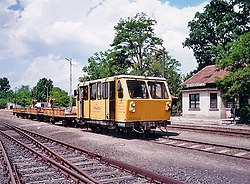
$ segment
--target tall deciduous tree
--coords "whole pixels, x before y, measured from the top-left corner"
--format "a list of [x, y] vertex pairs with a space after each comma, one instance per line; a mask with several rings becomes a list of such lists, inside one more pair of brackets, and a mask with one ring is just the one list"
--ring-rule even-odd
[[134, 17], [130, 17], [127, 19], [121, 19], [118, 24], [114, 27], [116, 32], [115, 37], [111, 46], [112, 48], [104, 52], [94, 53], [96, 54], [88, 59], [89, 66], [83, 67], [84, 77], [80, 78], [81, 81], [91, 80], [115, 75], [124, 74], [140, 75], [155, 76], [159, 77], [164, 75], [168, 81], [172, 94], [176, 96], [180, 96], [180, 90], [181, 76], [179, 72], [180, 62], [172, 58], [162, 45], [164, 40], [155, 36], [153, 26], [156, 26], [156, 21], [148, 17], [143, 13], [139, 13]]
[[214, 49], [215, 47], [220, 46], [224, 47], [230, 42], [234, 42], [234, 35], [240, 35], [244, 33], [249, 31], [249, 14], [250, 16], [249, 7], [249, 0], [228, 0], [230, 1], [222, 0], [213, 0], [204, 8], [204, 12], [202, 13], [197, 12], [193, 20], [188, 23], [188, 26], [190, 31], [189, 36], [185, 41], [183, 45], [192, 49], [195, 57], [198, 63], [198, 71], [208, 65], [215, 64], [217, 58], [220, 54], [217, 49]]
[[152, 63], [152, 59], [147, 58], [155, 55], [154, 53], [159, 51], [162, 47], [163, 41], [161, 38], [156, 37], [154, 31], [153, 26], [155, 26], [157, 21], [148, 17], [143, 13], [139, 13], [134, 17], [130, 17], [127, 19], [121, 19], [117, 25], [114, 28], [116, 32], [115, 37], [111, 45], [114, 49], [116, 57], [116, 61], [117, 65], [122, 64], [127, 66], [127, 70], [129, 70], [133, 73], [138, 75], [142, 75], [147, 74], [149, 67]]
[[47, 101], [47, 97], [49, 97], [49, 95], [53, 87], [53, 81], [50, 79], [43, 78], [38, 81], [36, 86], [32, 89], [32, 97], [38, 101]]
[[57, 106], [68, 107], [70, 102], [69, 97], [66, 91], [63, 90], [58, 87], [53, 87], [51, 92], [50, 94], [50, 98], [54, 99], [53, 102], [53, 106]]
[[219, 89], [221, 89], [224, 93], [221, 95], [225, 98], [229, 100], [235, 99], [239, 99], [241, 111], [242, 112], [240, 115], [242, 120], [246, 122], [250, 122], [250, 106], [248, 103], [248, 99], [250, 99], [250, 42], [250, 32], [241, 35], [235, 42], [229, 43], [223, 50], [220, 46], [219, 50], [221, 50], [221, 57], [217, 58], [217, 64], [223, 69], [228, 69], [230, 72], [226, 77], [217, 81], [217, 85]]
[[217, 64], [223, 69], [227, 69], [230, 71], [229, 75], [225, 77], [225, 78], [218, 81], [218, 87], [224, 91], [224, 92], [223, 96], [228, 99], [232, 99], [237, 98], [240, 96], [246, 100], [250, 97], [250, 65], [249, 67], [250, 59], [250, 32], [249, 32], [242, 35], [234, 42], [228, 44], [225, 48], [226, 49], [221, 50], [221, 57], [217, 58]]
[[85, 74], [84, 77], [79, 77], [80, 81], [85, 81], [97, 79], [102, 78], [109, 76], [111, 76], [117, 74], [117, 70], [116, 69], [117, 67], [114, 63], [113, 65], [113, 60], [110, 58], [112, 57], [111, 50], [108, 50], [108, 51], [96, 53], [88, 59], [89, 66], [84, 66], [83, 69], [82, 69]]
[[15, 94], [14, 101], [19, 105], [25, 106], [27, 105], [31, 105], [32, 101], [32, 98], [31, 91], [28, 85], [26, 86], [22, 85], [20, 89], [17, 90]]
[[5, 77], [1, 78], [0, 79], [0, 98], [5, 98], [7, 94], [7, 93], [10, 89], [11, 85], [10, 87], [9, 80]]

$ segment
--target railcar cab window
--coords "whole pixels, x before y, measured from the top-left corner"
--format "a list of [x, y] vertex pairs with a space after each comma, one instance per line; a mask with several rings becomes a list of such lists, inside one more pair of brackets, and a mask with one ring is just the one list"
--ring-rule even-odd
[[123, 90], [122, 85], [120, 81], [119, 80], [117, 84], [118, 98], [123, 98]]
[[83, 100], [88, 100], [88, 86], [82, 86], [84, 87], [80, 89], [82, 89], [82, 96]]
[[102, 82], [102, 95], [103, 99], [108, 99], [108, 82], [104, 82], [103, 84]]
[[91, 100], [95, 100], [96, 99], [97, 91], [97, 85], [95, 82], [94, 84], [90, 84], [90, 98]]
[[154, 99], [165, 99], [169, 98], [166, 88], [165, 84], [162, 82], [148, 82], [148, 85], [151, 97]]
[[83, 86], [80, 86], [79, 91], [78, 97], [78, 101], [81, 100], [82, 100], [83, 96]]
[[131, 80], [127, 80], [127, 84], [128, 90], [130, 97], [131, 98], [140, 98], [144, 99], [149, 98], [148, 94], [148, 90], [147, 90], [145, 81]]
[[97, 84], [97, 99], [100, 100], [101, 98], [101, 83], [99, 81]]
[[[78, 99], [76, 100], [79, 101], [79, 94], [78, 90], [74, 90], [74, 97]], [[33, 105], [33, 100], [32, 103]]]

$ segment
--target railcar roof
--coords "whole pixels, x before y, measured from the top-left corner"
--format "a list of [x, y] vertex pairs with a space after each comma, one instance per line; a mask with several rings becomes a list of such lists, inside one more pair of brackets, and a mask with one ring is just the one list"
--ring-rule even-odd
[[126, 78], [133, 79], [137, 79], [152, 80], [159, 80], [163, 81], [167, 80], [165, 78], [157, 77], [140, 76], [128, 75], [118, 75], [116, 76], [115, 76], [104, 78], [94, 80], [88, 81], [81, 83], [80, 82], [80, 86], [82, 84], [91, 83], [98, 82], [102, 82], [117, 78], [117, 79]]

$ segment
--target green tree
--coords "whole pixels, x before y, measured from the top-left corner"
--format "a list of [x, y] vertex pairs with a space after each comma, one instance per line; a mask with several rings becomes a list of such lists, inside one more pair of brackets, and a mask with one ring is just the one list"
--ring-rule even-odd
[[250, 16], [249, 7], [249, 0], [231, 0], [227, 1], [223, 0], [212, 0], [204, 9], [204, 13], [197, 12], [193, 20], [188, 23], [188, 25], [190, 32], [188, 37], [183, 44], [184, 46], [192, 49], [195, 57], [198, 63], [198, 71], [208, 65], [215, 64], [217, 58], [220, 54], [219, 50], [215, 49], [218, 46], [225, 47], [229, 42], [233, 42], [235, 38], [234, 35], [240, 35], [244, 33], [249, 31], [249, 14]]
[[250, 68], [249, 63], [250, 57], [249, 59], [250, 53], [250, 31], [238, 37], [235, 42], [230, 43], [226, 45], [225, 49], [221, 47], [216, 48], [222, 53], [221, 57], [217, 58], [217, 63], [220, 68], [229, 70], [229, 74], [225, 78], [221, 79], [216, 82], [219, 89], [223, 91], [222, 97], [228, 100], [239, 99], [241, 111], [245, 111], [241, 115], [242, 121], [250, 121], [250, 111], [248, 111], [250, 107], [248, 104], [248, 99], [250, 99]]
[[31, 91], [28, 85], [24, 86], [26, 85], [22, 85], [20, 89], [17, 90], [14, 97], [14, 101], [19, 105], [25, 106], [30, 105], [31, 105], [32, 101], [32, 98]]
[[53, 106], [57, 106], [68, 107], [70, 102], [69, 97], [66, 91], [63, 90], [58, 87], [53, 87], [51, 92], [50, 94], [50, 98], [54, 99], [53, 102]]
[[[145, 13], [139, 13], [134, 17], [130, 17], [126, 20], [122, 19], [119, 22], [114, 28], [116, 32], [115, 37], [111, 45], [114, 49], [115, 56], [116, 60], [116, 65], [118, 66], [122, 64], [121, 68], [126, 66], [127, 71], [131, 71], [130, 73], [138, 75], [142, 75], [146, 74], [149, 70], [150, 65], [152, 64], [152, 56], [156, 55], [162, 47], [163, 41], [161, 38], [156, 37], [154, 31], [153, 26], [155, 26], [157, 22], [153, 19], [149, 18]], [[151, 57], [149, 60], [148, 57]]]
[[97, 79], [102, 78], [109, 76], [115, 75], [116, 74], [115, 70], [116, 66], [114, 65], [113, 64], [111, 57], [111, 52], [109, 49], [108, 51], [96, 53], [88, 59], [88, 61], [89, 65], [84, 67], [82, 69], [85, 74], [84, 77], [79, 77], [80, 81], [85, 81]]
[[47, 97], [49, 97], [49, 95], [53, 87], [53, 81], [50, 79], [43, 78], [38, 81], [36, 86], [32, 89], [32, 98], [37, 100], [38, 101], [47, 101]]
[[7, 97], [7, 93], [9, 92], [11, 85], [10, 87], [9, 80], [5, 77], [1, 78], [0, 79], [0, 98], [6, 98]]
[[7, 104], [11, 99], [12, 95], [12, 91], [10, 90], [11, 86], [10, 86], [8, 78], [4, 77], [2, 78], [0, 78], [0, 109], [3, 108], [5, 108]]
[[180, 97], [180, 91], [181, 75], [179, 72], [180, 62], [172, 58], [162, 45], [164, 40], [155, 36], [153, 27], [156, 23], [156, 21], [148, 17], [142, 12], [134, 17], [126, 19], [121, 19], [118, 24], [114, 28], [116, 32], [115, 37], [111, 46], [112, 48], [107, 51], [97, 53], [88, 59], [89, 66], [83, 67], [84, 77], [80, 78], [80, 81], [84, 81], [107, 77], [110, 76], [122, 74], [143, 75], [160, 77], [161, 76], [165, 76], [169, 83], [171, 93], [177, 97]]

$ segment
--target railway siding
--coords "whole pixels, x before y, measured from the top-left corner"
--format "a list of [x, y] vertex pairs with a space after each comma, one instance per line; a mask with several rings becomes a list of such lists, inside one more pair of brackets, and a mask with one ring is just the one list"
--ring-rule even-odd
[[[76, 182], [91, 183], [113, 183], [117, 182], [134, 183], [182, 183], [175, 180], [135, 167], [128, 165], [116, 160], [100, 156], [78, 148], [47, 138], [43, 136], [14, 127], [3, 123], [1, 126], [6, 126], [11, 129], [5, 129], [5, 131], [0, 131], [1, 134], [4, 139], [12, 158], [12, 161], [17, 168], [22, 181], [26, 183], [36, 181], [45, 182], [57, 180], [57, 182], [61, 182], [70, 183], [72, 179]], [[40, 162], [37, 163], [37, 158], [44, 163], [46, 164], [42, 166]], [[13, 150], [20, 150], [20, 149], [15, 146], [26, 148], [17, 152]], [[31, 170], [26, 168], [31, 167]]]
[[215, 154], [224, 155], [228, 156], [233, 157], [250, 160], [250, 148], [246, 148], [240, 147], [230, 146], [219, 144], [214, 144], [206, 142], [199, 141], [189, 140], [178, 138], [166, 138], [162, 137], [164, 138], [159, 138], [158, 140], [152, 141], [159, 144], [161, 144], [188, 149], [191, 149], [200, 151], [207, 152]]

